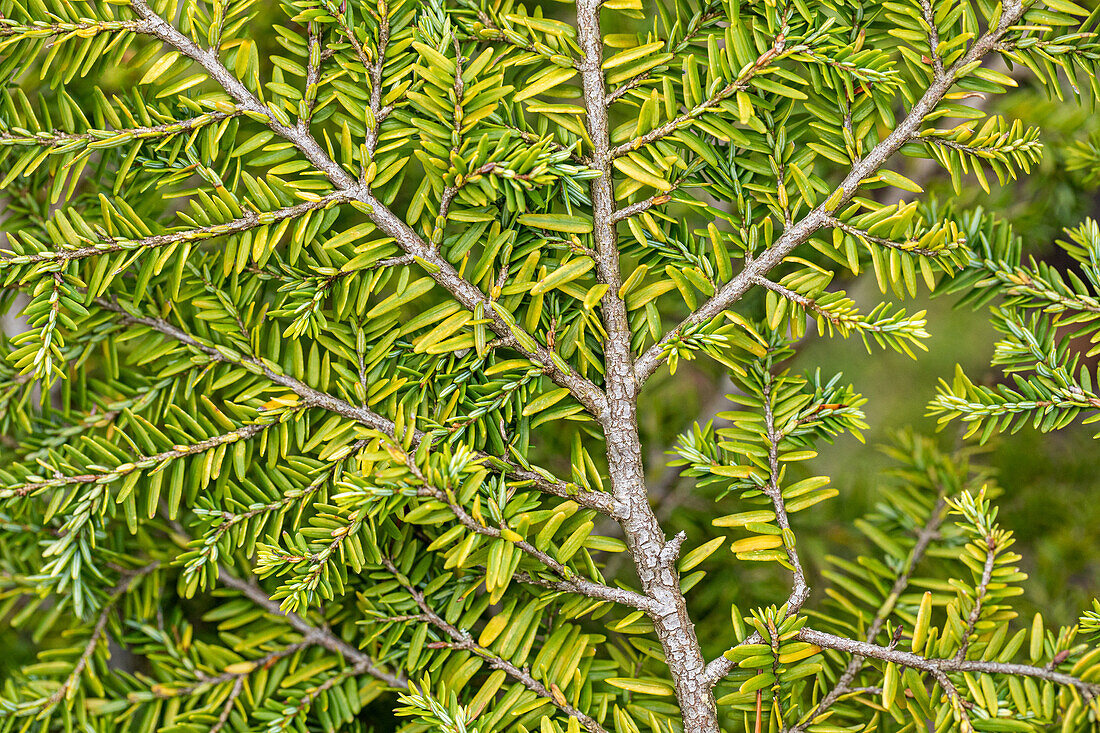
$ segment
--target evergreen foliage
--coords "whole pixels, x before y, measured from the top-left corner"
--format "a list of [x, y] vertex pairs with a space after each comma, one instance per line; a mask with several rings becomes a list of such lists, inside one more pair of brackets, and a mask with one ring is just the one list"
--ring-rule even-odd
[[[844, 492], [809, 467], [823, 444], [865, 431], [864, 398], [839, 375], [797, 372], [788, 362], [804, 336], [859, 337], [873, 356], [885, 348], [917, 356], [928, 333], [925, 313], [903, 303], [924, 290], [991, 307], [1003, 384], [945, 381], [929, 409], [980, 439], [1030, 424], [1045, 432], [1100, 417], [1100, 227], [1091, 219], [1065, 233], [1066, 268], [1024, 256], [1025, 241], [998, 212], [941, 205], [901, 166], [901, 155], [928, 161], [960, 191], [1006, 184], [1041, 160], [1041, 130], [979, 105], [1029, 77], [1053, 98], [1091, 102], [1100, 92], [1100, 14], [1069, 0], [782, 0], [581, 0], [552, 4], [503, 0], [0, 0], [0, 185], [5, 197], [0, 310], [19, 305], [24, 331], [0, 342], [0, 618], [34, 647], [35, 658], [8, 667], [0, 689], [0, 731], [29, 731], [540, 731], [544, 733], [942, 731], [1088, 731], [1100, 726], [1100, 600], [1069, 628], [1014, 611], [1026, 575], [994, 502], [1002, 491], [964, 443], [951, 450], [906, 431], [887, 449], [897, 464], [873, 510], [854, 525], [867, 542], [859, 554], [832, 547], [819, 583], [805, 568], [812, 510]], [[643, 461], [663, 394], [704, 362], [733, 380], [726, 411], [687, 430], [648, 473]], [[648, 495], [664, 464], [687, 479], [704, 505], [694, 526], [675, 526]], [[722, 578], [760, 568], [791, 586], [759, 608], [725, 589]], [[1069, 149], [1067, 167], [1100, 181], [1096, 140]], [[884, 296], [865, 308], [843, 289], [862, 275]]]

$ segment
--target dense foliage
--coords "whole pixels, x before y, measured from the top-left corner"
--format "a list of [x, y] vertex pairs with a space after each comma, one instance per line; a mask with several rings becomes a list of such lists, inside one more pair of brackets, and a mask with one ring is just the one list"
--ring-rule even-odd
[[[1067, 108], [1100, 95], [1100, 15], [1069, 0], [1000, 4], [985, 0], [596, 0], [525, 5], [508, 0], [298, 0], [277, 6], [246, 0], [0, 0], [0, 186], [5, 196], [0, 312], [18, 304], [23, 330], [0, 344], [0, 620], [34, 656], [1, 662], [0, 731], [27, 731], [581, 731], [1090, 731], [1100, 724], [1100, 601], [1066, 628], [1015, 611], [1026, 575], [995, 503], [1003, 491], [967, 443], [1030, 425], [1046, 432], [1100, 416], [1100, 227], [1091, 219], [1065, 232], [1061, 265], [1025, 256], [1028, 243], [996, 208], [967, 206], [975, 188], [988, 193], [1042, 162], [1041, 130], [986, 108], [1025, 77]], [[802, 524], [843, 491], [813, 469], [821, 445], [868, 430], [862, 395], [839, 376], [791, 366], [807, 333], [861, 339], [873, 359], [887, 349], [918, 357], [928, 334], [925, 312], [902, 302], [930, 292], [992, 309], [998, 384], [947, 375], [929, 410], [965, 434], [954, 447], [904, 431], [887, 450], [897, 469], [877, 486], [876, 507], [852, 526], [867, 544], [837, 548]], [[663, 419], [680, 410], [678, 384], [720, 374], [730, 383], [716, 420], [699, 420], [662, 453]], [[1082, 181], [1100, 182], [1100, 143], [1080, 139], [1063, 155]], [[868, 279], [886, 299], [862, 305], [842, 287]], [[938, 175], [948, 181], [957, 201], [922, 195]], [[754, 594], [726, 579], [765, 578]]]

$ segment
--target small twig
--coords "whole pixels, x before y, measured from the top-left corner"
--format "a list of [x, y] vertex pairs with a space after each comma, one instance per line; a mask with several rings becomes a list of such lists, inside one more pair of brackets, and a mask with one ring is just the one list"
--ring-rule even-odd
[[297, 614], [282, 610], [278, 601], [273, 600], [257, 585], [243, 580], [233, 575], [225, 566], [220, 566], [218, 582], [241, 593], [272, 615], [283, 618], [310, 643], [317, 644], [353, 662], [356, 668], [396, 689], [407, 689], [407, 682], [404, 675], [391, 672], [377, 665], [370, 656], [345, 641], [329, 630], [313, 625]]
[[[172, 688], [165, 685], [158, 685], [154, 692], [156, 697], [165, 699], [190, 696], [202, 690], [232, 681], [240, 684], [250, 674], [257, 669], [262, 669], [270, 666], [273, 662], [315, 645], [314, 639], [295, 643], [272, 652], [256, 660], [245, 660], [252, 665], [247, 671], [227, 672], [214, 676], [206, 676], [200, 673], [197, 681], [184, 687]], [[232, 691], [228, 702], [231, 703], [233, 696]]]
[[1096, 698], [1100, 693], [1100, 684], [1087, 682], [1077, 677], [1046, 668], [1022, 664], [972, 660], [926, 658], [916, 654], [865, 642], [848, 639], [810, 628], [803, 628], [797, 636], [801, 640], [821, 647], [881, 660], [937, 675], [949, 672], [975, 672], [985, 674], [999, 674], [1040, 679], [1077, 689], [1088, 700]]
[[736, 80], [726, 85], [704, 100], [676, 118], [665, 123], [645, 134], [629, 142], [619, 145], [609, 152], [610, 158], [616, 158], [655, 142], [666, 137], [705, 113], [719, 106], [722, 101], [748, 88], [751, 80], [759, 71], [767, 67], [783, 54], [786, 44], [784, 36], [780, 34], [774, 41], [772, 46], [757, 58], [754, 64]]
[[307, 54], [308, 58], [304, 83], [303, 98], [306, 105], [305, 114], [298, 120], [298, 130], [308, 132], [311, 119], [316, 107], [318, 88], [320, 80], [321, 48], [321, 29], [317, 23], [311, 21], [307, 25]]
[[[763, 391], [763, 405], [768, 444], [769, 479], [763, 491], [772, 501], [776, 519], [776, 523], [785, 534], [790, 533], [790, 525], [785, 503], [779, 483], [779, 445], [785, 436], [777, 430], [772, 405], [772, 376], [769, 372]], [[805, 579], [805, 575], [796, 549], [793, 545], [789, 546], [784, 541], [784, 548], [792, 568], [793, 583], [786, 610], [788, 617], [797, 614], [809, 596], [810, 590]]]
[[135, 140], [153, 139], [192, 131], [240, 115], [240, 112], [228, 112], [211, 111], [192, 118], [168, 122], [157, 125], [140, 126], [118, 129], [90, 129], [82, 133], [76, 133], [54, 130], [23, 134], [8, 132], [0, 133], [0, 148], [9, 146], [60, 147], [79, 141], [93, 145], [101, 141], [123, 135]]
[[382, 557], [382, 563], [412, 597], [431, 625], [444, 633], [452, 640], [451, 647], [471, 652], [485, 660], [492, 668], [501, 670], [540, 697], [548, 700], [562, 712], [574, 718], [591, 733], [608, 733], [597, 721], [568, 703], [560, 693], [556, 695], [527, 671], [498, 656], [488, 649], [476, 643], [468, 632], [452, 625], [436, 613], [427, 602], [423, 593], [412, 585], [388, 558]]
[[839, 229], [869, 242], [908, 253], [928, 257], [938, 257], [944, 253], [940, 251], [917, 247], [911, 242], [898, 242], [873, 235], [866, 231], [853, 226], [832, 216], [824, 216], [823, 225]]
[[160, 567], [160, 561], [155, 561], [141, 568], [126, 574], [122, 580], [111, 592], [99, 614], [90, 636], [81, 654], [69, 675], [53, 694], [45, 701], [43, 712], [52, 710], [66, 697], [77, 682], [90, 661], [104, 634], [114, 608], [136, 582]]
[[241, 675], [237, 677], [232, 689], [228, 695], [218, 719], [210, 729], [208, 733], [218, 733], [228, 722], [234, 706], [244, 687], [245, 675]]
[[[704, 12], [692, 16], [689, 26], [685, 30], [684, 38], [678, 43], [669, 48], [666, 40], [666, 46], [670, 52], [677, 53], [685, 50], [706, 27], [713, 21], [724, 19], [725, 14], [720, 10], [713, 10]], [[626, 94], [651, 78], [652, 71], [647, 71], [632, 78], [607, 94], [606, 104], [609, 106]], [[711, 2], [712, 6], [717, 4]]]
[[968, 617], [965, 631], [962, 636], [959, 649], [955, 657], [957, 661], [964, 659], [969, 648], [972, 636], [981, 615], [984, 600], [988, 591], [988, 587], [991, 581], [996, 559], [996, 543], [994, 537], [986, 537], [987, 543], [987, 553], [983, 568], [983, 572], [976, 590], [973, 607]]
[[[367, 67], [371, 85], [370, 100], [370, 110], [373, 124], [369, 126], [366, 139], [366, 145], [369, 157], [373, 158], [377, 145], [380, 126], [385, 117], [381, 103], [382, 95], [383, 74], [385, 63], [385, 57], [389, 41], [390, 30], [388, 12], [378, 13], [378, 42], [374, 62], [370, 63], [365, 60], [365, 55], [357, 40], [352, 42]], [[349, 37], [354, 38], [353, 32], [349, 29], [347, 33]]]

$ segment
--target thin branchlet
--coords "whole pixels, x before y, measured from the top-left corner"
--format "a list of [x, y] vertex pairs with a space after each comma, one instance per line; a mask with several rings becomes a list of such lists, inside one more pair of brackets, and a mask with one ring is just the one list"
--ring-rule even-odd
[[389, 558], [382, 557], [382, 563], [412, 597], [428, 623], [449, 638], [451, 648], [470, 652], [484, 659], [491, 668], [500, 670], [543, 699], [548, 700], [565, 714], [575, 719], [590, 733], [607, 733], [606, 729], [594, 719], [569, 703], [560, 692], [548, 688], [528, 671], [497, 655], [476, 642], [468, 631], [459, 628], [448, 622], [433, 609], [422, 592], [411, 584]]
[[[107, 299], [97, 299], [97, 305], [105, 310], [120, 314], [123, 323], [139, 324], [174, 339], [203, 354], [213, 361], [234, 364], [259, 373], [272, 382], [288, 389], [308, 405], [321, 408], [356, 421], [393, 438], [395, 426], [392, 421], [365, 407], [353, 405], [339, 398], [316, 389], [285, 373], [273, 363], [251, 356], [245, 355], [204, 343], [164, 319], [147, 317]], [[575, 485], [548, 477], [542, 473], [516, 466], [505, 458], [486, 455], [491, 464], [498, 464], [518, 481], [527, 482], [544, 492], [576, 501], [580, 504], [606, 514], [613, 512], [610, 497], [600, 492], [579, 490]], [[413, 439], [418, 442], [427, 436], [423, 431], [417, 431]]]
[[723, 285], [710, 299], [639, 357], [635, 365], [637, 379], [642, 383], [651, 376], [665, 360], [665, 347], [678, 333], [691, 326], [709, 321], [739, 301], [758, 280], [783, 262], [792, 252], [835, 218], [836, 211], [853, 198], [865, 180], [874, 175], [893, 155], [914, 138], [926, 117], [931, 114], [953, 86], [965, 67], [978, 62], [994, 50], [994, 46], [1023, 14], [1025, 7], [1018, 3], [1005, 7], [997, 27], [991, 29], [974, 42], [967, 53], [931, 83], [907, 114], [888, 135], [854, 165], [829, 198], [783, 232], [770, 247], [747, 263], [740, 273]]

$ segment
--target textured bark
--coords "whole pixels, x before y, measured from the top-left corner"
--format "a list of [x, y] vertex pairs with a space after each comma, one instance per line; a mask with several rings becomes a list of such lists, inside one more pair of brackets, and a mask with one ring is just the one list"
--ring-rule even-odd
[[598, 0], [582, 0], [577, 7], [578, 40], [585, 55], [581, 70], [588, 131], [594, 147], [590, 165], [601, 173], [590, 184], [598, 278], [609, 286], [601, 302], [604, 325], [608, 335], [605, 344], [606, 411], [601, 421], [605, 435], [614, 503], [643, 591], [654, 600], [657, 608], [649, 613], [663, 648], [679, 702], [685, 731], [715, 733], [719, 731], [715, 698], [705, 678], [705, 662], [680, 586], [676, 565], [681, 536], [669, 542], [650, 505], [645, 483], [637, 418], [637, 387], [626, 306], [619, 294], [621, 283], [613, 190], [612, 166], [607, 115], [607, 96], [602, 69], [602, 42]]

